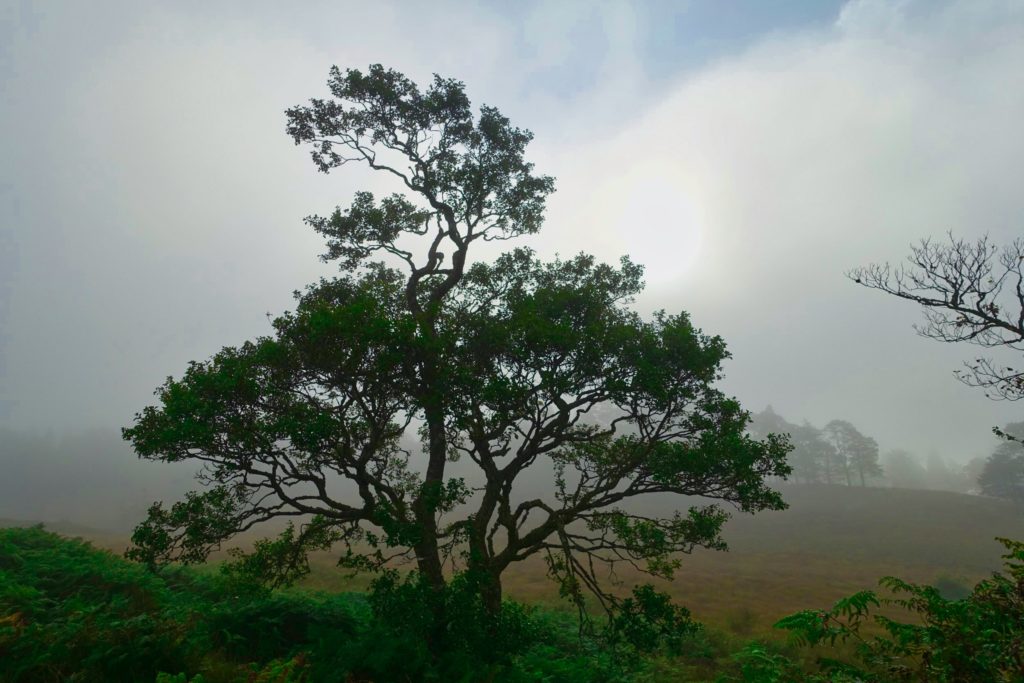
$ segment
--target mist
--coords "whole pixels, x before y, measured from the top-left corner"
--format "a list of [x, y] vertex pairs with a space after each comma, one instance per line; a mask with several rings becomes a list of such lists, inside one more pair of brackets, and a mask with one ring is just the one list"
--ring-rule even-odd
[[[283, 133], [283, 109], [322, 91], [327, 67], [383, 62], [422, 80], [434, 71], [464, 79], [475, 102], [493, 103], [536, 135], [533, 158], [558, 181], [543, 233], [527, 243], [546, 257], [586, 249], [611, 262], [626, 253], [645, 266], [648, 285], [636, 308], [686, 310], [705, 332], [723, 335], [732, 353], [722, 386], [755, 413], [770, 404], [783, 414], [821, 424], [840, 416], [857, 424], [886, 448], [932, 455], [957, 469], [992, 450], [991, 430], [1020, 416], [1013, 404], [995, 403], [956, 381], [951, 372], [974, 357], [973, 349], [920, 340], [910, 328], [921, 316], [912, 306], [855, 287], [843, 274], [852, 267], [903, 258], [911, 241], [944, 233], [1006, 241], [1018, 232], [1023, 200], [1015, 183], [1024, 143], [1017, 126], [1024, 115], [1024, 11], [1012, 3], [859, 1], [739, 15], [661, 5], [526, 4], [514, 10], [462, 5], [450, 30], [469, 41], [440, 45], [430, 37], [442, 13], [380, 3], [355, 10], [324, 4], [289, 12], [256, 4], [241, 17], [163, 3], [9, 4], [3, 15], [0, 120], [9, 142], [0, 166], [0, 412], [7, 461], [26, 435], [47, 431], [72, 469], [106, 456], [71, 444], [84, 432], [114, 441], [167, 376], [179, 376], [188, 363], [269, 331], [268, 318], [292, 307], [291, 292], [333, 271], [316, 259], [323, 245], [301, 219], [345, 202], [356, 188], [385, 189], [387, 182], [360, 174], [319, 175]], [[169, 475], [159, 466], [140, 467], [123, 449], [103, 448], [122, 460], [124, 470], [155, 486]], [[62, 486], [80, 486], [72, 470], [47, 482], [47, 497], [75, 500]], [[5, 500], [22, 500], [20, 477], [6, 477]], [[341, 35], [318, 27], [347, 26]]]
[[[835, 654], [859, 681], [921, 670], [921, 680], [995, 680], [1018, 671], [1023, 613], [1015, 600], [1024, 534], [1024, 310], [1024, 192], [1024, 2], [1012, 0], [822, 0], [699, 2], [660, 0], [265, 2], [0, 0], [0, 577], [0, 680], [546, 680], [713, 680], [832, 680], [827, 663], [797, 644], [858, 641]], [[909, 621], [870, 641], [856, 634], [893, 592], [911, 595]], [[912, 255], [928, 280], [894, 269]], [[375, 165], [386, 157], [411, 174]], [[397, 275], [371, 264], [381, 254]]]

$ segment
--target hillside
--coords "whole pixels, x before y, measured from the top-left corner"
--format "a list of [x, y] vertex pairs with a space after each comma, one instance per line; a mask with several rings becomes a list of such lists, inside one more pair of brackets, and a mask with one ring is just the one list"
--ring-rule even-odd
[[[698, 550], [684, 560], [674, 582], [656, 582], [703, 620], [741, 632], [764, 631], [779, 617], [802, 608], [825, 607], [840, 597], [862, 589], [875, 587], [880, 576], [897, 575], [914, 581], [933, 582], [942, 579], [968, 586], [999, 568], [1001, 547], [993, 540], [996, 536], [1024, 539], [1024, 518], [1008, 504], [988, 498], [946, 492], [899, 489], [800, 485], [781, 488], [790, 509], [753, 515], [736, 514], [727, 524], [724, 535], [731, 548], [726, 552]], [[545, 575], [544, 561], [536, 557], [509, 570], [505, 580], [507, 595], [521, 600], [557, 603], [557, 591]], [[366, 585], [365, 578], [347, 579], [335, 567], [330, 555], [314, 558], [314, 572], [306, 581], [307, 586], [332, 590], [359, 589]], [[100, 545], [120, 552], [128, 542], [125, 536], [56, 524], [54, 530], [87, 538]], [[627, 585], [650, 578], [622, 566], [618, 577]]]
[[[729, 552], [697, 551], [685, 559], [673, 583], [657, 582], [693, 611], [697, 618], [742, 632], [767, 630], [776, 619], [799, 609], [826, 607], [837, 599], [861, 589], [875, 588], [880, 576], [895, 575], [915, 581], [933, 582], [943, 578], [968, 586], [1001, 567], [1001, 546], [993, 540], [996, 536], [1024, 539], [1024, 518], [1009, 505], [993, 499], [948, 492], [816, 485], [783, 487], [789, 510], [748, 515], [737, 514], [727, 523], [724, 536], [730, 547]], [[527, 600], [555, 600], [558, 596], [544, 576], [543, 563], [537, 560], [511, 572], [506, 583], [510, 595]], [[649, 580], [638, 572], [623, 568], [618, 574], [625, 583]]]

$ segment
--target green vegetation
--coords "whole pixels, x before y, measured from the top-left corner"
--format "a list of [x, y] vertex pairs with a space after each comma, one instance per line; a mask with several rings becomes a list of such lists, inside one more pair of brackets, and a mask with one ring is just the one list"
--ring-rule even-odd
[[[1004, 538], [1006, 570], [969, 587], [983, 553], [964, 546], [965, 564], [933, 577], [935, 586], [887, 576], [880, 592], [859, 589], [830, 608], [776, 614], [738, 587], [795, 600], [769, 570], [772, 557], [806, 568], [806, 558], [775, 542], [745, 577], [730, 560], [732, 588], [688, 574], [689, 595], [679, 596], [680, 555], [725, 549], [723, 502], [745, 513], [784, 510], [780, 482], [792, 473], [828, 500], [809, 518], [790, 512], [791, 539], [819, 539], [823, 583], [835, 591], [843, 562], [864, 573], [878, 557], [950, 558], [948, 529], [969, 527], [961, 512], [1000, 501], [959, 501], [954, 525], [939, 524], [947, 510], [919, 505], [891, 515], [867, 482], [882, 475], [877, 443], [843, 420], [791, 429], [796, 449], [776, 429], [791, 426], [768, 410], [748, 433], [749, 413], [715, 387], [728, 354], [723, 340], [697, 330], [685, 312], [642, 318], [628, 304], [642, 289], [642, 269], [625, 258], [614, 268], [585, 255], [544, 263], [526, 248], [507, 252], [491, 263], [469, 263], [471, 244], [537, 233], [554, 180], [535, 174], [523, 154], [532, 137], [486, 105], [474, 116], [460, 82], [437, 77], [424, 92], [400, 73], [375, 65], [368, 72], [331, 70], [331, 98], [288, 110], [288, 132], [324, 173], [354, 161], [397, 180], [407, 195], [356, 194], [350, 208], [307, 220], [327, 241], [325, 260], [339, 262], [342, 273], [297, 293], [297, 309], [273, 320], [274, 335], [223, 350], [166, 382], [124, 435], [142, 458], [199, 466], [204, 488], [167, 507], [155, 502], [133, 535], [126, 559], [36, 527], [0, 530], [0, 677], [6, 681], [161, 681], [165, 683], [471, 681], [610, 683], [681, 681], [772, 683], [1024, 682], [1024, 544]], [[1006, 282], [1015, 282], [1016, 303], [1024, 302], [1024, 241], [999, 252], [985, 241], [914, 248], [910, 271], [875, 266], [852, 274], [857, 282], [928, 307], [926, 337], [1020, 350], [1023, 317], [996, 303]], [[1021, 438], [1011, 427], [978, 479], [984, 493], [1020, 500]], [[345, 552], [333, 566], [370, 573], [364, 592], [313, 592], [300, 586], [323, 571], [314, 558], [340, 546]], [[1024, 398], [1024, 373], [979, 359], [964, 380], [1007, 398]], [[532, 573], [552, 579], [564, 611], [512, 601], [515, 572], [532, 564]], [[714, 589], [735, 600], [713, 628], [698, 623], [686, 607]], [[270, 521], [280, 535], [231, 549], [219, 568], [207, 562], [224, 542]], [[926, 531], [894, 545], [889, 529], [913, 526], [916, 516], [927, 516]], [[551, 479], [548, 489], [525, 495], [525, 471]], [[469, 460], [473, 477], [453, 476], [449, 462]], [[801, 607], [818, 599], [797, 582]]]
[[[869, 681], [933, 681], [938, 683], [961, 681], [1024, 682], [1024, 543], [998, 538], [1007, 549], [1005, 574], [998, 573], [977, 585], [971, 593], [959, 599], [944, 597], [936, 587], [915, 584], [893, 577], [885, 577], [879, 583], [896, 597], [881, 597], [873, 591], [863, 591], [838, 601], [829, 611], [806, 610], [782, 619], [776, 626], [793, 633], [797, 641], [808, 645], [846, 643], [854, 644], [854, 663], [824, 657], [819, 660], [821, 673], [802, 678], [787, 672], [788, 680]], [[901, 621], [873, 612], [883, 605], [895, 606], [910, 614], [911, 621]], [[780, 657], [765, 664], [766, 671], [777, 665], [781, 670], [794, 668]], [[879, 636], [866, 633], [869, 617], [884, 631]]]
[[[580, 633], [574, 614], [504, 602], [497, 622], [466, 584], [452, 580], [445, 595], [447, 615], [457, 615], [449, 649], [439, 654], [426, 647], [436, 593], [415, 576], [386, 571], [367, 594], [271, 590], [246, 582], [230, 571], [200, 573], [170, 566], [156, 574], [90, 544], [34, 528], [0, 529], [0, 681], [17, 681], [308, 682], [473, 681], [653, 683], [672, 681], [783, 683], [933, 681], [1024, 681], [1024, 544], [1004, 540], [1008, 572], [991, 576], [964, 594], [948, 595], [933, 587], [886, 577], [881, 583], [893, 597], [866, 590], [840, 600], [829, 610], [805, 610], [782, 619], [776, 626], [794, 634], [789, 643], [778, 637], [750, 640], [753, 612], [736, 615], [731, 634], [699, 625], [653, 590], [637, 589], [624, 603], [614, 628]], [[947, 590], [962, 591], [964, 586], [947, 579]]]
[[584, 683], [651, 680], [658, 667], [677, 671], [725, 656], [724, 646], [656, 593], [642, 588], [626, 601], [613, 630], [580, 635], [576, 618], [569, 613], [531, 609], [506, 601], [496, 623], [467, 585], [453, 580], [445, 594], [447, 613], [458, 617], [449, 649], [439, 654], [426, 648], [436, 593], [413, 574], [404, 579], [387, 571], [367, 595], [272, 591], [241, 581], [231, 572], [200, 574], [184, 568], [164, 568], [158, 575], [79, 539], [66, 539], [37, 527], [0, 529], [0, 680], [14, 682], [77, 681], [309, 681], [560, 681]]
[[[515, 248], [489, 262], [473, 261], [484, 242], [509, 240], [538, 233], [554, 180], [536, 173], [525, 152], [533, 137], [486, 104], [474, 112], [461, 82], [436, 76], [426, 89], [379, 63], [366, 71], [331, 69], [329, 97], [287, 110], [287, 132], [325, 174], [348, 164], [363, 164], [402, 190], [381, 199], [359, 191], [349, 206], [306, 221], [327, 240], [324, 258], [342, 271], [296, 294], [297, 308], [273, 320], [273, 333], [196, 362], [157, 390], [158, 404], [144, 408], [123, 434], [143, 459], [196, 465], [202, 487], [167, 508], [157, 501], [136, 529], [128, 556], [154, 568], [172, 562], [201, 563], [226, 540], [270, 520], [301, 521], [235, 558], [233, 573], [272, 587], [288, 586], [309, 573], [308, 553], [341, 546], [345, 567], [379, 572], [397, 557], [416, 563], [417, 578], [401, 583], [385, 572], [371, 594], [399, 596], [426, 620], [414, 635], [434, 659], [465, 645], [472, 624], [490, 644], [487, 655], [501, 659], [494, 634], [506, 628], [501, 576], [530, 557], [544, 558], [548, 576], [575, 607], [585, 628], [594, 605], [605, 611], [608, 639], [644, 644], [690, 630], [687, 615], [644, 586], [624, 595], [607, 587], [619, 566], [634, 566], [654, 577], [671, 579], [683, 555], [697, 548], [724, 549], [725, 506], [748, 513], [786, 508], [780, 494], [766, 482], [789, 474], [787, 440], [774, 434], [755, 440], [745, 431], [750, 415], [716, 386], [729, 353], [721, 337], [704, 334], [683, 311], [642, 317], [630, 305], [643, 288], [643, 269], [624, 256], [614, 267], [585, 254], [543, 263], [529, 248]], [[640, 501], [660, 497], [675, 501], [658, 516], [636, 512]], [[531, 475], [553, 484], [538, 492], [523, 485]], [[451, 472], [455, 460], [462, 460], [464, 477]]]
[[80, 540], [65, 539], [36, 527], [0, 530], [0, 679], [7, 681], [152, 681], [159, 671], [202, 673], [210, 680], [246, 680], [250, 673], [289, 662], [303, 649], [323, 640], [342, 645], [352, 639], [366, 605], [351, 596], [288, 595], [255, 590], [219, 577], [205, 577], [172, 568], [158, 575]]

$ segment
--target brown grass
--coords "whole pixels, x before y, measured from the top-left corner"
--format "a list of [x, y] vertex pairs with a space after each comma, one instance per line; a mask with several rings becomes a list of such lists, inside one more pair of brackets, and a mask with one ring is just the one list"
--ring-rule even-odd
[[[727, 552], [698, 550], [686, 558], [673, 581], [658, 581], [625, 566], [617, 570], [624, 591], [634, 584], [649, 581], [671, 594], [700, 620], [741, 636], [767, 634], [777, 619], [800, 609], [827, 608], [837, 599], [862, 589], [874, 589], [880, 577], [892, 574], [911, 581], [932, 583], [941, 577], [951, 577], [969, 585], [999, 569], [1001, 546], [993, 540], [997, 536], [1024, 539], [1024, 519], [1009, 506], [991, 499], [944, 492], [863, 488], [816, 486], [789, 486], [781, 489], [791, 508], [785, 511], [736, 516], [726, 526], [724, 536], [731, 549]], [[526, 602], [560, 605], [555, 586], [545, 577], [545, 566], [538, 556], [510, 568], [503, 577], [506, 596]], [[312, 557], [314, 571], [303, 583], [308, 588], [331, 591], [366, 589], [370, 576], [349, 577], [327, 553]], [[127, 538], [77, 532], [101, 546], [120, 552], [127, 546]]]
[[[798, 610], [830, 607], [836, 600], [860, 590], [878, 588], [878, 578], [891, 574], [911, 581], [931, 583], [942, 577], [953, 577], [970, 586], [1001, 567], [1000, 545], [993, 540], [997, 535], [1024, 539], [1024, 519], [1000, 501], [954, 493], [893, 489], [868, 489], [820, 486], [787, 486], [782, 491], [791, 508], [786, 511], [734, 516], [723, 533], [731, 549], [725, 553], [700, 549], [685, 558], [673, 581], [659, 581], [623, 565], [616, 572], [624, 590], [637, 583], [651, 582], [688, 607], [699, 620], [740, 635], [766, 634], [777, 619]], [[538, 555], [510, 568], [502, 578], [506, 596], [526, 602], [560, 605], [556, 587], [546, 576], [543, 560]], [[358, 590], [366, 586], [367, 578], [345, 579], [327, 557], [318, 557], [306, 585], [325, 590]]]

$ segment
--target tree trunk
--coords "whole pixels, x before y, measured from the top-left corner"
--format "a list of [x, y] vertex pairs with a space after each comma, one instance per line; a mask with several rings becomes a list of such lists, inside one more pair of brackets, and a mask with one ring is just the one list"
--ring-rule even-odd
[[500, 575], [489, 571], [482, 580], [481, 589], [481, 598], [485, 609], [491, 616], [495, 616], [500, 612], [502, 601], [502, 588]]
[[417, 562], [417, 569], [435, 591], [441, 591], [446, 587], [439, 551], [435, 537], [422, 539], [415, 547]]
[[[415, 547], [419, 570], [430, 586], [439, 591], [444, 589], [445, 583], [438, 543], [437, 510], [442, 492], [445, 466], [447, 461], [447, 446], [444, 428], [444, 402], [440, 390], [440, 373], [436, 356], [430, 350], [422, 349], [419, 354], [421, 392], [419, 398], [422, 403], [427, 429], [428, 460], [423, 482], [412, 507], [420, 536]], [[424, 338], [435, 339], [434, 316], [428, 314], [419, 324]]]
[[436, 512], [442, 490], [445, 459], [445, 445], [440, 419], [431, 419], [433, 411], [428, 410], [429, 459], [424, 481], [413, 507], [419, 538], [415, 548], [419, 570], [430, 585], [437, 590], [443, 590], [445, 583], [438, 542], [438, 534]]
[[484, 500], [482, 504], [483, 509], [478, 512], [478, 517], [470, 532], [469, 539], [468, 571], [486, 611], [493, 616], [500, 612], [502, 597], [502, 588], [500, 576], [502, 569], [495, 564], [488, 551], [486, 540], [486, 520], [490, 515], [488, 501]]

